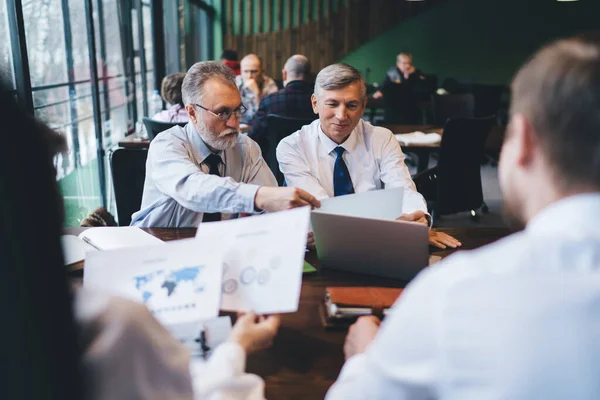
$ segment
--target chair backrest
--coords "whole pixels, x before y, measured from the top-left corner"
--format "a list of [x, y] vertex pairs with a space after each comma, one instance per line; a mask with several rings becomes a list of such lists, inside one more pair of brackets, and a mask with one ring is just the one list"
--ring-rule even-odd
[[297, 131], [304, 126], [312, 123], [315, 119], [305, 119], [286, 117], [274, 114], [269, 114], [267, 117], [267, 135], [266, 154], [263, 155], [269, 167], [275, 176], [280, 186], [283, 185], [284, 178], [279, 168], [279, 165], [276, 156], [276, 150], [277, 146], [282, 139]]
[[111, 167], [117, 210], [118, 221], [120, 226], [126, 226], [130, 224], [132, 214], [140, 209], [145, 178], [148, 149], [128, 149], [120, 148], [113, 152], [111, 156]]
[[440, 95], [434, 94], [432, 97], [432, 102], [434, 118], [434, 123], [438, 125], [444, 125], [449, 118], [474, 118], [475, 100], [472, 93], [463, 93], [461, 94], [454, 94]]
[[440, 153], [437, 171], [437, 198], [436, 207], [438, 214], [448, 214], [477, 209], [483, 205], [483, 197], [481, 179], [481, 162], [484, 156], [485, 144], [492, 127], [496, 120], [495, 115], [478, 119], [470, 118], [451, 118], [445, 123], [440, 149]]
[[383, 88], [384, 116], [384, 124], [418, 124], [418, 115], [417, 102], [413, 92], [413, 88], [410, 84], [404, 83], [398, 84], [392, 83]]
[[148, 134], [149, 139], [152, 140], [161, 132], [171, 128], [175, 126], [179, 126], [183, 127], [188, 123], [171, 123], [156, 121], [145, 116], [142, 120], [144, 124], [146, 130]]

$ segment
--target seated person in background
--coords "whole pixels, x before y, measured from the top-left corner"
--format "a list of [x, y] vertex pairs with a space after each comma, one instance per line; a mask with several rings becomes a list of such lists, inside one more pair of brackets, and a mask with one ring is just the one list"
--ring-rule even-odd
[[302, 190], [291, 187], [279, 188], [276, 180], [261, 156], [260, 148], [253, 140], [239, 133], [239, 122], [244, 110], [233, 72], [223, 64], [214, 61], [196, 63], [187, 72], [182, 89], [184, 103], [191, 121], [184, 128], [177, 126], [163, 132], [152, 141], [149, 148], [141, 210], [133, 214], [131, 225], [143, 227], [196, 227], [201, 223], [236, 217], [238, 213], [257, 213], [263, 211], [276, 211], [308, 205], [319, 207], [320, 203], [311, 195]]
[[397, 57], [397, 61], [396, 66], [389, 69], [378, 91], [374, 93], [373, 98], [376, 99], [383, 97], [384, 107], [384, 119], [386, 123], [401, 124], [415, 124], [419, 123], [419, 111], [417, 101], [417, 86], [420, 82], [425, 80], [425, 76], [412, 64], [412, 55], [409, 53], [400, 53]]
[[[63, 230], [64, 210], [52, 160], [56, 149], [65, 145], [62, 138], [18, 108], [11, 90], [0, 82], [0, 117], [6, 122], [0, 132], [3, 142], [17, 148], [26, 148], [31, 159], [13, 151], [0, 158], [0, 181], [13, 189], [0, 191], [0, 217], [3, 233], [0, 237], [0, 252], [4, 260], [0, 272], [3, 293], [17, 302], [3, 302], [3, 315], [12, 320], [3, 330], [3, 338], [11, 343], [3, 351], [0, 363], [3, 373], [3, 391], [10, 398], [66, 400], [85, 399], [96, 400], [123, 399], [264, 399], [264, 382], [260, 377], [244, 373], [246, 355], [269, 346], [278, 329], [279, 321], [277, 315], [266, 318], [250, 313], [238, 319], [226, 343], [216, 348], [208, 361], [190, 357], [188, 350], [166, 331], [142, 304], [80, 288], [73, 296], [67, 284], [60, 241]], [[18, 128], [20, 135], [13, 135]]]
[[182, 84], [185, 77], [185, 73], [174, 73], [163, 78], [161, 86], [161, 95], [164, 101], [170, 105], [168, 109], [160, 112], [153, 116], [153, 120], [170, 123], [177, 123], [181, 122], [186, 123], [189, 121], [189, 117], [182, 100]]
[[[429, 224], [429, 217], [424, 199], [417, 191], [404, 162], [404, 156], [398, 142], [389, 130], [381, 127], [376, 127], [362, 120], [366, 104], [366, 88], [364, 79], [358, 70], [346, 64], [333, 64], [321, 70], [317, 76], [312, 101], [313, 112], [320, 118], [281, 141], [277, 148], [277, 161], [288, 185], [302, 188], [319, 199], [386, 188], [405, 188], [403, 208], [405, 214], [398, 219]], [[430, 243], [442, 247], [446, 245], [455, 247], [461, 244], [449, 235], [430, 230]]]
[[225, 49], [222, 53], [220, 58], [222, 63], [231, 68], [235, 75], [238, 76], [240, 75], [240, 63], [238, 59], [238, 55], [237, 52], [231, 49]]
[[241, 64], [241, 75], [236, 78], [236, 84], [241, 94], [243, 104], [247, 108], [247, 112], [242, 116], [241, 123], [250, 124], [254, 115], [258, 108], [261, 100], [264, 96], [277, 92], [278, 88], [274, 80], [264, 74], [264, 70], [261, 59], [256, 54], [249, 54], [242, 59]]
[[275, 93], [265, 96], [261, 101], [258, 110], [253, 118], [252, 125], [249, 136], [259, 144], [265, 158], [265, 151], [268, 147], [266, 135], [267, 135], [267, 118], [268, 114], [276, 114], [282, 116], [311, 120], [315, 118], [310, 100], [313, 92], [313, 84], [308, 81], [310, 78], [310, 66], [309, 61], [304, 55], [294, 55], [287, 60], [282, 71], [284, 84], [284, 88]]
[[511, 118], [500, 159], [499, 174], [507, 216], [526, 229], [473, 252], [460, 252], [424, 271], [409, 284], [381, 325], [377, 319], [362, 317], [350, 329], [344, 348], [347, 360], [337, 381], [329, 391], [327, 399], [505, 399], [518, 400], [541, 399], [600, 399], [598, 334], [600, 330], [600, 105], [600, 42], [581, 37], [552, 43], [540, 51], [521, 68], [512, 84]]
[[405, 52], [397, 54], [396, 62], [396, 66], [392, 67], [388, 70], [379, 90], [372, 95], [376, 99], [383, 97], [386, 88], [393, 84], [400, 84], [407, 83], [409, 84], [417, 80], [424, 80], [425, 78], [424, 74], [418, 69], [414, 68], [412, 54]]

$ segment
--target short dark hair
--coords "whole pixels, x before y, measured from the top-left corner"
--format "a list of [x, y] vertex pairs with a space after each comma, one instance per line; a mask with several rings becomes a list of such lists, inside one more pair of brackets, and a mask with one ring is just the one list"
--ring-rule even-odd
[[220, 59], [223, 60], [234, 61], [238, 61], [238, 55], [236, 51], [231, 49], [224, 49], [222, 53]]
[[182, 99], [182, 87], [183, 81], [185, 77], [185, 73], [174, 73], [163, 78], [161, 86], [161, 95], [164, 101], [172, 105], [176, 105], [177, 104], [183, 107], [184, 105]]
[[600, 42], [594, 34], [554, 42], [541, 49], [520, 69], [512, 83], [512, 95], [511, 114], [522, 113], [530, 122], [538, 138], [543, 151], [557, 179], [557, 185], [561, 190], [570, 191], [585, 188], [600, 189]]

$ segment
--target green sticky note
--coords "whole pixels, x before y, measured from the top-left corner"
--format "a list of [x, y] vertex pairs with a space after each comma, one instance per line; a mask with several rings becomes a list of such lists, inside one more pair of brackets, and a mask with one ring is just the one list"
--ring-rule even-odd
[[304, 263], [303, 272], [304, 273], [312, 273], [318, 271], [312, 265], [305, 261]]

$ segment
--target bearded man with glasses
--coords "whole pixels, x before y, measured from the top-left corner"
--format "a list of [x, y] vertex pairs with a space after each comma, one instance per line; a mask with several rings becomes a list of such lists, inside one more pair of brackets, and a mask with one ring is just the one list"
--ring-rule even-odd
[[319, 200], [303, 190], [292, 187], [277, 187], [277, 181], [263, 159], [258, 145], [251, 139], [239, 133], [240, 119], [246, 108], [242, 103], [233, 72], [227, 67], [217, 62], [201, 62], [193, 65], [187, 73], [182, 86], [182, 98], [191, 121], [184, 127], [176, 126], [161, 133], [151, 142], [146, 165], [146, 174], [141, 209], [132, 215], [131, 225], [142, 227], [196, 227], [202, 222], [210, 222], [237, 217], [239, 213], [273, 212], [303, 206], [320, 207]]

